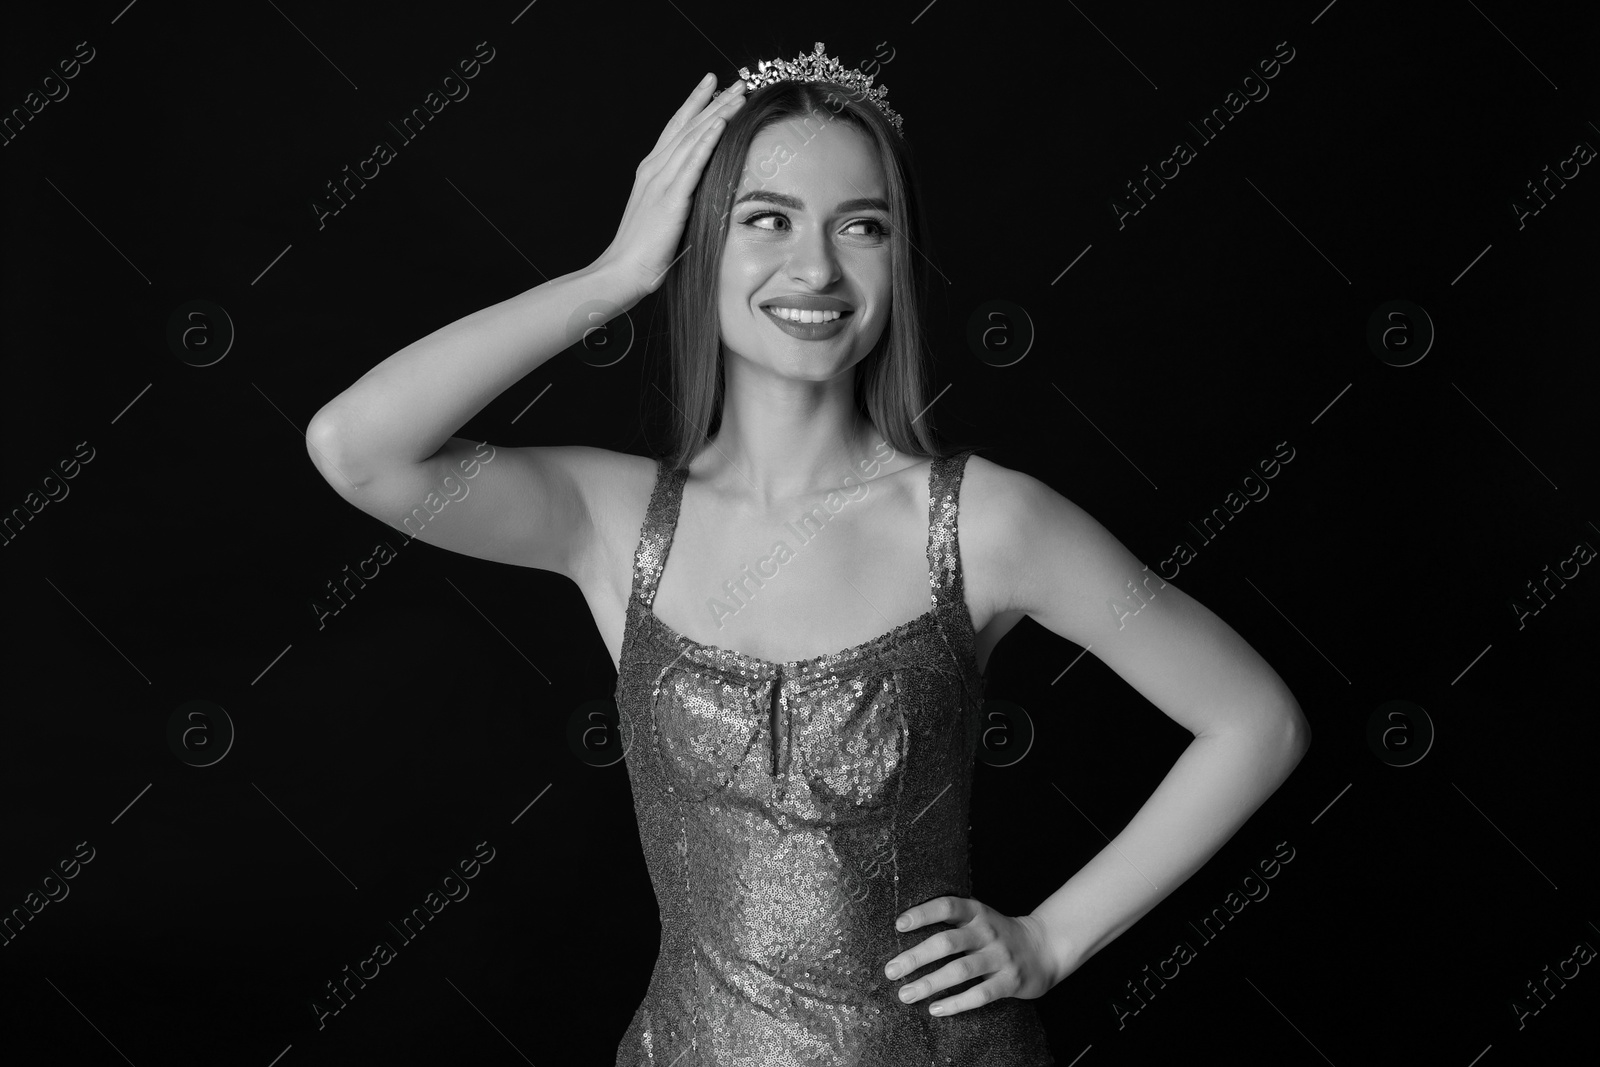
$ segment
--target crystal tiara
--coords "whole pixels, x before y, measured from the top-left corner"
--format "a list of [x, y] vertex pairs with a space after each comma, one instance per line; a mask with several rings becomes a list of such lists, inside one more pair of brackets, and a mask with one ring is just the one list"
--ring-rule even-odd
[[874, 77], [857, 70], [848, 70], [836, 58], [826, 55], [823, 42], [815, 42], [813, 54], [802, 53], [793, 60], [760, 60], [754, 75], [745, 67], [740, 67], [739, 74], [749, 91], [782, 81], [816, 82], [823, 81], [839, 84], [850, 90], [853, 98], [866, 98], [881, 111], [898, 133], [902, 131], [902, 118], [887, 105], [887, 85], [872, 87]]

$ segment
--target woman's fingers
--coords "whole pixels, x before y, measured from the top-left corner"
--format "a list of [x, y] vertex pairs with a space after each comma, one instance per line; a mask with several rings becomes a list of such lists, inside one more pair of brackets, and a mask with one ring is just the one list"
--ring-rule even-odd
[[663, 130], [650, 154], [653, 155], [689, 122], [690, 116], [694, 114], [697, 108], [705, 108], [707, 100], [714, 100], [715, 77], [708, 73], [700, 81]]
[[716, 103], [715, 80], [713, 76], [707, 75], [695, 88], [665, 126], [647, 159], [653, 158], [665, 148], [700, 115]]
[[[715, 113], [704, 116], [680, 141], [656, 176], [664, 179], [675, 192], [687, 193], [687, 189], [681, 189], [686, 179], [690, 187], [697, 181], [704, 158], [714, 146], [726, 122], [743, 105], [744, 97], [740, 94], [731, 99], [724, 101]], [[695, 157], [700, 157], [700, 165], [688, 165]]]
[[600, 259], [619, 267], [639, 284], [641, 293], [653, 292], [671, 265], [690, 211], [694, 190], [727, 119], [743, 104], [743, 84], [736, 81], [720, 99], [710, 101], [712, 82], [708, 79], [698, 86], [664, 130], [653, 152], [637, 165], [635, 179], [616, 235]]
[[[658, 170], [674, 168], [683, 157], [683, 150], [686, 145], [691, 148], [712, 120], [717, 117], [729, 118], [743, 98], [744, 83], [739, 79], [714, 99], [710, 100], [692, 120], [685, 118], [681, 124], [676, 117], [643, 165], [652, 177]], [[704, 86], [690, 98], [685, 108], [692, 107], [705, 92]], [[662, 160], [666, 161], [665, 169], [656, 165]]]
[[724, 119], [718, 118], [710, 122], [700, 137], [685, 146], [687, 153], [679, 164], [676, 172], [670, 179], [665, 195], [671, 199], [688, 199], [700, 179], [704, 167], [726, 124]]

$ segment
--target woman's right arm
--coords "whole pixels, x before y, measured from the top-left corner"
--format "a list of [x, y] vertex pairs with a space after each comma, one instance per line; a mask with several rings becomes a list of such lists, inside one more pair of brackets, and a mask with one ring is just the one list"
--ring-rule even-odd
[[451, 436], [505, 390], [576, 341], [599, 320], [577, 314], [586, 304], [618, 315], [658, 287], [675, 254], [698, 179], [725, 120], [743, 101], [742, 86], [715, 101], [710, 80], [701, 82], [664, 129], [654, 149], [636, 168], [636, 181], [616, 237], [595, 263], [468, 315], [416, 341], [381, 362], [319, 410], [307, 429], [307, 451], [322, 476], [348, 502], [391, 526], [448, 549], [478, 557], [555, 571], [576, 578], [594, 541], [593, 515], [607, 510], [598, 496], [614, 483], [616, 454], [584, 446], [498, 448]]
[[320, 473], [346, 501], [390, 526], [443, 548], [473, 556], [575, 575], [576, 552], [593, 540], [586, 490], [605, 454], [599, 449], [570, 447], [498, 447], [451, 436], [504, 391], [580, 338], [568, 321], [579, 306], [593, 302], [623, 311], [639, 298], [617, 269], [598, 263], [461, 318], [408, 345], [373, 368], [319, 410], [307, 428], [307, 451]]

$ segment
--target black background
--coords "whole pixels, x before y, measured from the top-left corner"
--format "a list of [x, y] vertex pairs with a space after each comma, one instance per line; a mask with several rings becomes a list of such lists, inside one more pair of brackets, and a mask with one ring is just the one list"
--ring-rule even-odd
[[[1599, 146], [1594, 27], [1569, 5], [1340, 3], [1177, 5], [886, 4], [839, 9], [695, 2], [353, 5], [110, 2], [6, 14], [0, 104], [8, 112], [85, 39], [96, 57], [1, 153], [6, 432], [0, 507], [9, 515], [85, 440], [95, 457], [1, 549], [8, 623], [1, 910], [9, 912], [82, 840], [96, 856], [0, 953], [5, 1011], [0, 1057], [19, 1063], [608, 1063], [649, 979], [658, 930], [623, 766], [586, 766], [566, 740], [576, 710], [611, 695], [616, 677], [577, 587], [559, 578], [413, 545], [319, 629], [311, 600], [395, 533], [339, 500], [306, 458], [306, 420], [365, 370], [427, 331], [592, 261], [613, 235], [639, 159], [698, 76], [826, 45], [849, 66], [894, 49], [880, 76], [915, 148], [934, 228], [937, 424], [1080, 503], [1153, 567], [1280, 441], [1296, 457], [1175, 580], [1241, 632], [1289, 682], [1313, 726], [1314, 746], [1289, 780], [1199, 874], [1037, 1003], [1059, 1063], [1545, 1064], [1591, 1049], [1600, 978], [1589, 965], [1519, 1027], [1512, 1001], [1583, 941], [1600, 946], [1594, 876], [1594, 566], [1519, 625], [1510, 601], [1585, 541], [1600, 546], [1595, 490], [1594, 245], [1600, 182], [1592, 162], [1520, 227], [1510, 204], [1580, 141]], [[1027, 913], [1096, 853], [1142, 804], [1189, 737], [1093, 657], [1027, 620], [994, 653], [989, 694], [1025, 708], [1038, 736], [1021, 762], [975, 771], [974, 893], [1003, 912]], [[648, 300], [633, 311], [637, 345], [609, 368], [563, 353], [511, 388], [461, 431], [503, 446], [572, 443], [649, 453], [661, 353]], [[460, 900], [319, 1031], [308, 1003], [480, 840], [496, 854]], [[470, 88], [320, 230], [310, 204], [482, 40], [495, 51]], [[1110, 202], [1285, 40], [1295, 57], [1195, 160], [1120, 228]], [[1142, 1010], [1119, 1021], [1112, 1003], [1282, 841], [1295, 851], [1270, 887]], [[184, 765], [166, 741], [173, 711], [195, 698], [222, 705], [238, 734], [222, 761]], [[1366, 740], [1373, 709], [1392, 699], [1421, 705], [1437, 733], [1419, 763], [1390, 767]], [[1037, 332], [1024, 359], [997, 367], [967, 346], [968, 319], [990, 299], [1021, 306]], [[1423, 307], [1437, 337], [1419, 363], [1394, 367], [1366, 342], [1373, 312], [1396, 298]], [[224, 360], [193, 367], [166, 340], [173, 313], [191, 299], [224, 307], [237, 334]]]

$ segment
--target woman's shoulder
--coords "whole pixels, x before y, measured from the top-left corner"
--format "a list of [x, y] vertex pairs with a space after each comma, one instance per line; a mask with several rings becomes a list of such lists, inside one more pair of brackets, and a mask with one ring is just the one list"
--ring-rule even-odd
[[993, 592], [995, 611], [1016, 606], [1022, 591], [1042, 573], [1068, 567], [1095, 538], [1099, 525], [1093, 517], [1044, 480], [973, 453], [967, 457], [959, 491], [959, 540], [964, 568], [973, 579], [968, 588], [987, 588]]
[[1070, 504], [1062, 494], [1041, 479], [1022, 471], [1005, 466], [970, 449], [963, 449], [956, 453], [967, 452], [961, 482], [959, 499], [964, 520], [969, 509], [990, 521], [990, 525], [1006, 525], [1014, 527], [1021, 521], [1036, 521], [1061, 504]]

